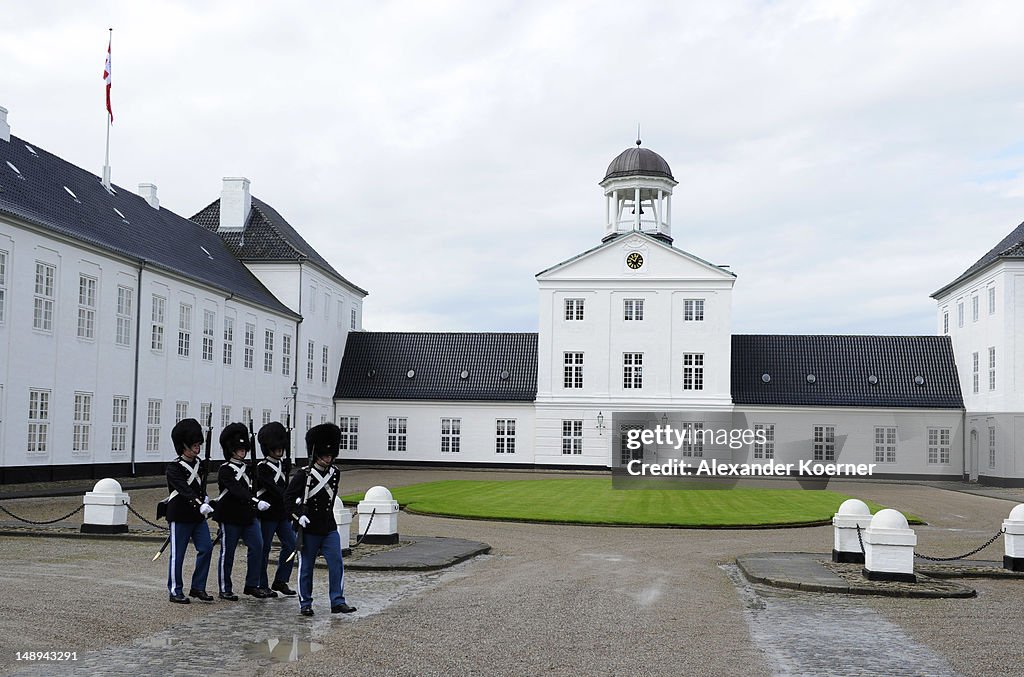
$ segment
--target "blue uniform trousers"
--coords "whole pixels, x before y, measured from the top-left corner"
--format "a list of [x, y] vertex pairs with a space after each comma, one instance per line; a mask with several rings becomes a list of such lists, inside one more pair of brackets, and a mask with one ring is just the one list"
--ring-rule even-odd
[[263, 549], [259, 587], [268, 588], [268, 568], [270, 551], [274, 534], [278, 536], [281, 547], [274, 582], [287, 583], [290, 578], [294, 564], [294, 559], [288, 561], [295, 548], [296, 535], [291, 520], [283, 519], [281, 520], [260, 520], [263, 543]]
[[221, 593], [232, 593], [231, 577], [236, 547], [240, 537], [245, 544], [248, 552], [245, 582], [246, 587], [259, 587], [259, 574], [263, 548], [263, 542], [258, 522], [255, 518], [247, 525], [241, 525], [222, 523], [222, 537], [218, 573], [219, 584]]
[[299, 581], [299, 594], [300, 608], [312, 606], [312, 584], [314, 564], [318, 554], [322, 553], [328, 565], [330, 601], [332, 607], [346, 603], [344, 595], [344, 573], [339, 533], [335, 530], [325, 535], [304, 533], [301, 554]]
[[212, 550], [212, 543], [207, 520], [197, 522], [169, 522], [170, 554], [168, 561], [168, 589], [171, 596], [183, 595], [182, 572], [186, 549], [191, 539], [196, 550], [196, 561], [191, 583], [191, 589], [205, 591], [207, 583]]

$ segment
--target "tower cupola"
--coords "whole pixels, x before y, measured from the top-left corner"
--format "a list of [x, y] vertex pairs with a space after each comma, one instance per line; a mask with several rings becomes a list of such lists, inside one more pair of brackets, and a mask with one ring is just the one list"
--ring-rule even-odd
[[635, 148], [627, 148], [609, 163], [604, 179], [598, 184], [603, 188], [606, 199], [606, 227], [603, 241], [634, 231], [640, 231], [671, 243], [671, 202], [672, 190], [677, 184], [667, 162], [653, 150], [641, 147], [641, 140], [637, 139]]

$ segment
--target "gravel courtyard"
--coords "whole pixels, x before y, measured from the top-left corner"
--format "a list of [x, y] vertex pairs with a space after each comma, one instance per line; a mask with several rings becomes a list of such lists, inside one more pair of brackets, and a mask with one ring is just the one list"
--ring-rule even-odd
[[[738, 554], [762, 551], [830, 552], [831, 527], [766, 530], [690, 530], [586, 527], [460, 520], [401, 514], [399, 525], [402, 534], [467, 538], [491, 544], [492, 553], [441, 573], [393, 575], [354, 571], [346, 573], [346, 597], [361, 610], [352, 617], [332, 617], [323, 603], [325, 571], [317, 571], [319, 604], [314, 622], [298, 617], [295, 600], [179, 605], [166, 602], [166, 561], [150, 562], [157, 543], [14, 537], [0, 539], [0, 674], [97, 674], [254, 674], [309, 675], [544, 674], [761, 675], [784, 674], [923, 674], [1012, 675], [1024, 673], [1024, 648], [1015, 631], [1024, 621], [1024, 583], [971, 579], [980, 596], [964, 600], [917, 600], [772, 592], [746, 587], [729, 567]], [[834, 489], [914, 513], [929, 523], [918, 528], [918, 551], [932, 555], [958, 555], [989, 539], [1013, 506], [1013, 502], [918, 485], [841, 481]], [[452, 478], [492, 479], [568, 476], [494, 472], [359, 469], [343, 474], [343, 491]], [[81, 498], [4, 500], [6, 506], [32, 518], [55, 517], [72, 509]], [[270, 639], [269, 646], [317, 644], [319, 649], [292, 663], [273, 661], [256, 646]], [[15, 651], [78, 651], [78, 663], [15, 662]], [[133, 504], [147, 516], [162, 490], [131, 491]], [[1001, 540], [975, 558], [1001, 559]]]

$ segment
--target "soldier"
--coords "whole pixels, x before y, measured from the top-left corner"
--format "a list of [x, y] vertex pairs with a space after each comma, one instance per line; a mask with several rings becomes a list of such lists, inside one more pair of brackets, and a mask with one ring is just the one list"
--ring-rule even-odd
[[248, 549], [244, 593], [262, 599], [271, 596], [260, 587], [259, 574], [263, 548], [261, 533], [255, 516], [257, 511], [269, 510], [270, 504], [255, 497], [252, 491], [252, 480], [247, 472], [248, 467], [243, 463], [251, 445], [247, 427], [240, 423], [232, 423], [225, 427], [220, 436], [220, 442], [226, 462], [218, 470], [218, 484], [221, 491], [217, 503], [217, 519], [221, 522], [222, 538], [218, 571], [220, 592], [219, 598], [230, 601], [237, 601], [239, 597], [232, 592], [231, 576], [235, 551], [240, 537]]
[[337, 494], [340, 476], [333, 462], [339, 453], [340, 429], [332, 423], [325, 423], [308, 430], [305, 440], [311, 465], [296, 472], [290, 482], [284, 498], [299, 526], [299, 552], [301, 556], [299, 582], [300, 614], [312, 617], [312, 579], [316, 556], [322, 553], [328, 565], [331, 613], [352, 613], [357, 609], [347, 604], [344, 595], [344, 573], [339, 536], [333, 510], [334, 500]]
[[257, 465], [257, 497], [270, 504], [270, 508], [259, 516], [263, 545], [259, 586], [266, 591], [269, 582], [268, 573], [269, 556], [273, 537], [277, 534], [281, 547], [275, 576], [270, 590], [279, 592], [287, 596], [293, 596], [297, 593], [288, 587], [288, 583], [294, 564], [292, 560], [295, 547], [295, 532], [284, 504], [284, 495], [288, 482], [287, 469], [283, 467], [282, 459], [289, 445], [289, 434], [280, 422], [271, 422], [262, 427], [257, 436], [261, 450], [266, 458]]
[[[177, 421], [171, 432], [172, 441], [178, 458], [167, 465], [166, 472], [167, 483], [170, 494], [166, 503], [166, 515], [169, 525], [169, 543], [171, 551], [168, 563], [168, 579], [169, 601], [174, 603], [189, 604], [190, 597], [209, 602], [214, 598], [205, 591], [209, 570], [212, 545], [206, 517], [214, 511], [209, 504], [205, 485], [206, 471], [201, 472], [201, 464], [198, 457], [204, 438], [200, 424], [193, 418]], [[196, 559], [188, 598], [182, 594], [182, 572], [185, 553], [190, 539], [196, 550]]]

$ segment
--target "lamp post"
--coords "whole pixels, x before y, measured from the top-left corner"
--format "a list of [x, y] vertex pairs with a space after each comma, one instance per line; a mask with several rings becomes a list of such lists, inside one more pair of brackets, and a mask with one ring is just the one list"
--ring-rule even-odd
[[606, 427], [604, 423], [604, 417], [602, 412], [599, 412], [597, 419], [597, 425], [595, 426], [599, 433], [599, 435], [603, 435], [603, 431]]
[[[297, 397], [298, 391], [297, 382], [295, 380], [289, 389], [292, 397], [292, 415], [294, 422], [289, 433], [293, 430], [298, 427]], [[291, 448], [296, 451], [296, 440], [292, 440]], [[293, 452], [293, 457], [296, 456]]]

